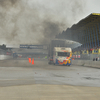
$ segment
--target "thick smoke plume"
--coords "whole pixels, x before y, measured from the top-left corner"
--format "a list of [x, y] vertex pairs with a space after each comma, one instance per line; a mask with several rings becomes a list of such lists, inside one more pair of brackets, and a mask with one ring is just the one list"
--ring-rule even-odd
[[4, 43], [7, 44], [36, 44], [47, 43], [52, 39], [58, 34], [68, 27], [70, 27], [84, 12], [85, 4], [86, 0], [72, 0], [74, 1], [68, 0], [0, 0], [0, 44]]

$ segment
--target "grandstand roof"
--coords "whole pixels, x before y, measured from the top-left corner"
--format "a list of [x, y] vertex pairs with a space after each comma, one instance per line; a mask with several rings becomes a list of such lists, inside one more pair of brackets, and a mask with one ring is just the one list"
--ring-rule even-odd
[[78, 22], [78, 23], [73, 25], [71, 28], [73, 30], [77, 28], [77, 27], [81, 27], [97, 19], [100, 19], [100, 13], [92, 13], [86, 17]]

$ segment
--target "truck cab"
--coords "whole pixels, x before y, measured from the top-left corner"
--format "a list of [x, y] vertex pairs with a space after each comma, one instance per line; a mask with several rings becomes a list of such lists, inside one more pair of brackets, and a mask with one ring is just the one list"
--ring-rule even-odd
[[63, 65], [67, 65], [70, 66], [71, 65], [72, 53], [72, 52], [71, 48], [61, 47], [54, 47], [53, 53], [53, 57], [52, 55], [49, 60], [49, 64]]

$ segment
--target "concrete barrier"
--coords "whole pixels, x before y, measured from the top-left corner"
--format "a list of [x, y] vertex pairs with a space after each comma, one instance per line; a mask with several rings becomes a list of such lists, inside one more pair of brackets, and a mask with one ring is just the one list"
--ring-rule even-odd
[[78, 65], [82, 66], [91, 67], [100, 68], [100, 61], [96, 61], [86, 60], [73, 60], [72, 63], [74, 65]]
[[20, 67], [25, 66], [29, 66], [30, 65], [31, 67], [31, 64], [29, 64], [28, 60], [0, 60], [0, 67], [17, 67], [22, 66]]
[[14, 56], [4, 55], [0, 55], [0, 60], [12, 59], [13, 57]]
[[0, 60], [0, 67], [38, 67], [42, 66], [40, 67], [45, 66], [46, 67], [47, 66], [48, 66], [47, 60], [46, 62], [45, 60], [46, 64], [45, 62], [44, 64], [44, 60], [34, 60], [34, 65], [30, 63], [29, 62], [27, 58], [27, 60], [23, 60], [19, 59], [21, 60], [15, 60], [17, 59], [13, 60], [15, 59], [11, 60], [13, 59], [9, 60]]

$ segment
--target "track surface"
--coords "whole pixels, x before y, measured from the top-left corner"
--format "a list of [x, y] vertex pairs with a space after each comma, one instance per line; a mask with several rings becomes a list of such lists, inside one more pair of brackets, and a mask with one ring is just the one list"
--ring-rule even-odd
[[68, 85], [85, 86], [89, 86], [100, 87], [100, 69], [98, 69], [87, 67], [77, 66], [71, 65], [70, 67], [68, 66], [62, 66], [48, 65], [46, 60], [37, 60], [36, 63], [37, 64], [30, 67], [26, 66], [25, 62], [23, 65], [25, 66], [20, 66], [20, 65], [17, 67], [7, 67], [9, 66], [2, 67], [1, 65], [0, 70], [0, 86], [13, 86], [22, 85], [39, 84], [47, 84], [64, 85]]

